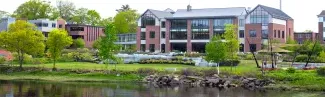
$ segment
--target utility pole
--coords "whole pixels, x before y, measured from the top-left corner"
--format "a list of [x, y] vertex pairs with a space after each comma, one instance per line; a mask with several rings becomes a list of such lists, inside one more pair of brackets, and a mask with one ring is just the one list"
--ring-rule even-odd
[[282, 10], [282, 0], [280, 0], [280, 10]]

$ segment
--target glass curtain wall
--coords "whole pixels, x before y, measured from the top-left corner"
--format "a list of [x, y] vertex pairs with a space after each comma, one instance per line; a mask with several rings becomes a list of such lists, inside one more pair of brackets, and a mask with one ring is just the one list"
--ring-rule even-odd
[[233, 24], [233, 19], [229, 18], [224, 18], [226, 19], [214, 19], [214, 24], [213, 22], [214, 30], [214, 35], [223, 35], [225, 31], [225, 25], [228, 24]]
[[155, 25], [155, 16], [150, 12], [148, 12], [144, 14], [141, 18], [141, 28], [144, 28], [148, 25]]
[[256, 8], [250, 15], [250, 23], [254, 24], [259, 23], [260, 23], [264, 26], [267, 26], [269, 22], [269, 15], [265, 10], [260, 7]]
[[187, 20], [172, 20], [169, 22], [171, 22], [170, 37], [171, 40], [182, 40], [187, 39]]
[[195, 19], [191, 21], [193, 22], [191, 24], [192, 32], [192, 39], [199, 39], [197, 40], [204, 39], [209, 39], [209, 20], [207, 19]]

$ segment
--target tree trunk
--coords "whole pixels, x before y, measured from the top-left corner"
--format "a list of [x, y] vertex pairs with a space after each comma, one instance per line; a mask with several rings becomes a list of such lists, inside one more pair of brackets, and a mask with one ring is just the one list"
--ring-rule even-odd
[[19, 59], [19, 67], [21, 71], [23, 69], [22, 64], [23, 66], [24, 55], [23, 51], [19, 51], [18, 53]]

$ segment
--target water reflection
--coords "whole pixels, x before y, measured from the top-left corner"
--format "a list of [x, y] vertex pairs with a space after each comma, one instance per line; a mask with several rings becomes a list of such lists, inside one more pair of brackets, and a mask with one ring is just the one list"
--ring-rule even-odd
[[211, 88], [197, 87], [188, 87], [184, 86], [178, 87], [169, 87], [161, 88], [150, 85], [145, 84], [125, 83], [113, 83], [109, 84], [93, 83], [55, 83], [47, 82], [25, 81], [0, 81], [0, 97], [310, 97], [325, 97], [320, 93], [312, 93], [294, 92], [272, 91], [253, 91], [240, 88], [226, 89]]

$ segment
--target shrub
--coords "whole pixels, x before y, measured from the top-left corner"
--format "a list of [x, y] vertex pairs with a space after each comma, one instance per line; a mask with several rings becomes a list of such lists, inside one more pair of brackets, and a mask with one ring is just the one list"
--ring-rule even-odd
[[308, 57], [307, 55], [298, 55], [297, 57], [296, 55], [295, 61], [298, 62], [306, 62]]
[[294, 68], [289, 68], [285, 71], [288, 73], [295, 73], [296, 71], [296, 69]]
[[85, 44], [84, 40], [81, 38], [77, 38], [79, 39], [75, 39], [73, 42], [72, 47], [75, 48], [84, 48]]
[[156, 73], [158, 71], [152, 68], [140, 68], [137, 70], [138, 74], [143, 75], [151, 75]]
[[325, 67], [322, 67], [317, 69], [317, 74], [323, 76], [325, 76]]
[[5, 57], [1, 56], [0, 57], [0, 64], [4, 64], [6, 61]]
[[200, 72], [202, 72], [204, 76], [211, 76], [215, 74], [218, 74], [218, 70], [215, 68], [211, 68], [207, 69], [204, 69]]
[[[220, 65], [221, 66], [238, 66], [240, 62], [239, 60], [225, 60], [227, 61], [220, 62], [219, 66]], [[232, 64], [234, 65], [231, 65]]]
[[50, 63], [51, 61], [47, 58], [33, 58], [32, 60], [32, 64], [35, 64], [36, 65]]
[[253, 54], [249, 53], [250, 54], [246, 54], [244, 59], [247, 60], [253, 60], [254, 59]]
[[[22, 57], [24, 57], [23, 64], [32, 63], [32, 56], [27, 54], [23, 54], [25, 55]], [[14, 61], [15, 62], [19, 62], [18, 53], [14, 53], [12, 54], [14, 58], [13, 62]]]

